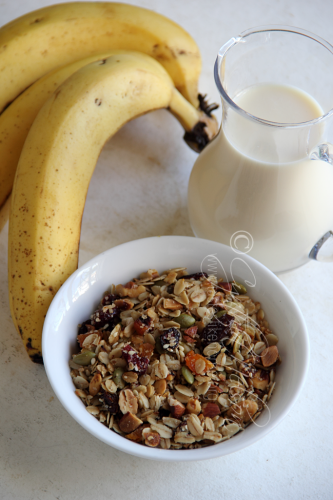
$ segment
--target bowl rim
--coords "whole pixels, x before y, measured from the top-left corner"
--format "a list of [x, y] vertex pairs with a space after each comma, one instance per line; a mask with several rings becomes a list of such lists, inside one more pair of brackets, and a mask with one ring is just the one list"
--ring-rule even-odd
[[[52, 388], [59, 401], [69, 414], [87, 431], [101, 441], [116, 449], [141, 458], [166, 461], [196, 461], [222, 457], [241, 450], [255, 443], [276, 428], [290, 411], [296, 402], [305, 384], [310, 360], [310, 340], [304, 317], [295, 299], [284, 283], [271, 271], [265, 266], [248, 255], [242, 254], [245, 260], [253, 264], [267, 274], [287, 297], [291, 304], [297, 317], [304, 342], [304, 358], [301, 372], [299, 374], [297, 388], [284, 409], [269, 426], [261, 427], [261, 432], [247, 439], [245, 443], [241, 440], [233, 443], [233, 449], [223, 453], [223, 449], [216, 444], [202, 448], [187, 450], [167, 450], [150, 448], [126, 439], [111, 431], [109, 440], [93, 429], [72, 409], [63, 396], [53, 377], [52, 368], [49, 361], [51, 353], [48, 349], [48, 331], [52, 320], [53, 310], [60, 298], [79, 274], [92, 267], [98, 261], [105, 258], [109, 259], [114, 251], [137, 245], [159, 241], [171, 240], [188, 244], [204, 243], [216, 245], [223, 251], [230, 252], [231, 248], [226, 245], [210, 240], [187, 236], [166, 235], [168, 236], [154, 236], [130, 241], [110, 248], [95, 256], [77, 269], [64, 283], [58, 291], [50, 304], [44, 323], [42, 337], [42, 348], [44, 365], [47, 377]], [[112, 437], [116, 435], [122, 438], [120, 444], [112, 442]]]

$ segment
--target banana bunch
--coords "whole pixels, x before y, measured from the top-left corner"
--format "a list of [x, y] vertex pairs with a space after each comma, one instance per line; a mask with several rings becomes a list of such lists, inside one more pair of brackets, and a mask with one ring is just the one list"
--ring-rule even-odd
[[[8, 271], [10, 304], [13, 321], [33, 361], [41, 363], [41, 337], [44, 319], [50, 303], [58, 289], [77, 268], [81, 221], [90, 180], [103, 145], [128, 121], [152, 110], [166, 108], [178, 119], [185, 129], [187, 141], [199, 149], [217, 134], [217, 122], [209, 115], [213, 107], [198, 106], [197, 83], [201, 65], [199, 51], [194, 41], [183, 29], [166, 18], [148, 10], [124, 4], [79, 2], [52, 6], [29, 14], [0, 29], [0, 78], [1, 84], [0, 107], [3, 111], [0, 116], [0, 224], [6, 220], [11, 190]], [[29, 66], [23, 65], [26, 58]]]

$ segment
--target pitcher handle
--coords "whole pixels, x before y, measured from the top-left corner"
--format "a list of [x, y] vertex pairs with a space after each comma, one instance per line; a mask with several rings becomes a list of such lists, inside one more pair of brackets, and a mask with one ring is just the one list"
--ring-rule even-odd
[[[310, 251], [309, 256], [311, 259], [323, 262], [333, 262], [333, 231], [329, 230], [320, 238]], [[324, 143], [317, 146], [312, 152], [310, 156], [310, 160], [321, 160], [333, 165], [333, 145], [329, 143]]]

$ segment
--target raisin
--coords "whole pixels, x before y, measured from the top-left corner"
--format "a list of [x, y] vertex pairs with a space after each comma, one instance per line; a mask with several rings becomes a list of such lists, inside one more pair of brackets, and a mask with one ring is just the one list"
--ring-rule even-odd
[[89, 319], [82, 323], [80, 327], [79, 328], [78, 332], [79, 336], [81, 334], [85, 334], [90, 330], [87, 327], [87, 325], [91, 325], [91, 320]]
[[231, 332], [231, 328], [234, 321], [234, 317], [225, 313], [222, 317], [213, 319], [203, 330], [200, 335], [202, 346], [204, 347], [211, 343], [216, 342], [220, 342], [223, 346], [223, 339], [230, 336]]
[[110, 328], [113, 328], [120, 320], [119, 316], [119, 312], [120, 312], [118, 308], [114, 307], [113, 309], [105, 311], [102, 310], [104, 309], [100, 309], [94, 312], [91, 317], [91, 324], [97, 328], [95, 329], [99, 329], [103, 327], [108, 324]]
[[208, 277], [207, 273], [203, 272], [198, 272], [193, 274], [182, 276], [182, 279], [189, 279], [200, 280], [200, 278], [205, 277], [203, 278], [208, 278]]
[[149, 364], [149, 360], [148, 358], [143, 356], [139, 356], [137, 352], [134, 349], [134, 348], [129, 345], [128, 345], [123, 348], [122, 354], [128, 365], [130, 371], [134, 371], [141, 375], [145, 373], [147, 369]]
[[102, 397], [104, 404], [107, 408], [107, 409], [111, 414], [115, 414], [119, 412], [118, 396], [117, 395], [113, 393], [103, 392]]
[[178, 329], [173, 327], [166, 330], [160, 335], [160, 340], [162, 348], [168, 351], [174, 351], [177, 347], [179, 343], [180, 337], [180, 333]]
[[162, 407], [160, 407], [160, 409], [158, 411], [160, 417], [162, 420], [162, 417], [169, 417], [170, 413], [170, 410], [168, 409], [166, 409]]
[[102, 300], [102, 304], [103, 306], [107, 305], [111, 305], [115, 300], [119, 298], [119, 296], [115, 294], [108, 294], [104, 296]]
[[143, 317], [143, 316], [135, 320], [135, 321], [133, 326], [137, 334], [142, 335], [144, 335], [149, 329], [152, 325], [152, 319], [149, 317]]

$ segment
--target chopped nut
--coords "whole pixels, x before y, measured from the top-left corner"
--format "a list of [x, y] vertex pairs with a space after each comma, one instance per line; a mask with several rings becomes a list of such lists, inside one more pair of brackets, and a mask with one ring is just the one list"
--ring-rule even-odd
[[150, 447], [157, 447], [160, 443], [161, 439], [159, 433], [155, 431], [150, 430], [150, 428], [147, 428], [142, 431], [142, 435], [145, 441], [145, 444]]
[[255, 401], [249, 400], [244, 400], [231, 406], [226, 413], [226, 417], [240, 423], [244, 422], [245, 423], [249, 421], [258, 410], [258, 405]]
[[116, 287], [116, 293], [122, 297], [127, 297], [134, 298], [138, 297], [141, 293], [145, 292], [146, 290], [145, 286], [141, 285], [137, 285], [132, 282], [127, 283], [128, 286], [118, 285]]
[[277, 360], [279, 355], [277, 346], [275, 345], [271, 345], [273, 346], [268, 347], [261, 352], [261, 358], [262, 364], [264, 367], [268, 367], [274, 364]]
[[251, 380], [253, 385], [256, 389], [263, 390], [265, 390], [268, 385], [270, 380], [269, 374], [270, 373], [264, 370], [258, 370], [255, 374]]
[[170, 407], [170, 411], [173, 417], [177, 419], [181, 417], [185, 412], [185, 406], [180, 402], [174, 398], [170, 397], [168, 399], [168, 403]]
[[161, 395], [165, 392], [167, 387], [167, 383], [165, 379], [159, 379], [161, 380], [157, 380], [154, 384], [155, 391], [156, 393]]
[[197, 415], [200, 413], [201, 409], [201, 405], [199, 400], [195, 399], [190, 399], [187, 404], [186, 407], [187, 412], [191, 414], [195, 414]]
[[122, 413], [125, 414], [129, 412], [135, 414], [137, 413], [138, 409], [138, 401], [136, 397], [130, 389], [125, 389], [120, 392], [119, 397], [119, 407]]
[[102, 381], [102, 377], [99, 373], [95, 373], [95, 374], [91, 380], [89, 386], [89, 394], [93, 396], [94, 396], [99, 392], [101, 385]]
[[202, 406], [202, 412], [205, 417], [209, 417], [212, 418], [220, 414], [222, 412], [221, 411], [218, 405], [215, 403], [207, 402], [209, 403], [204, 403]]
[[149, 424], [143, 424], [131, 433], [126, 435], [126, 438], [138, 443], [140, 443], [141, 442], [143, 438], [142, 433], [145, 428], [149, 428], [150, 427]]
[[137, 416], [132, 414], [131, 412], [128, 412], [123, 415], [119, 421], [119, 427], [122, 432], [126, 433], [130, 433], [132, 432], [140, 426], [143, 422]]

